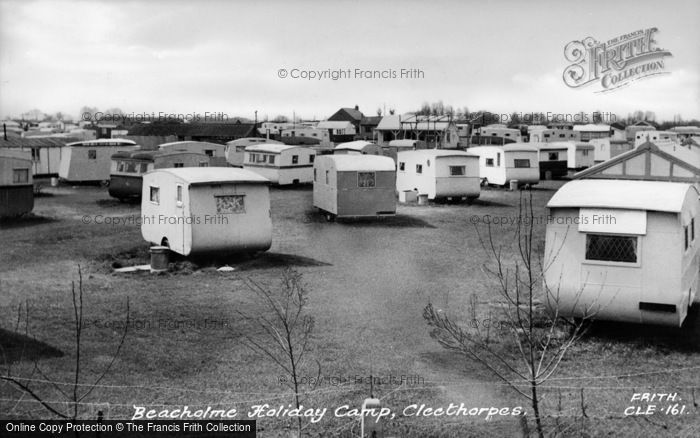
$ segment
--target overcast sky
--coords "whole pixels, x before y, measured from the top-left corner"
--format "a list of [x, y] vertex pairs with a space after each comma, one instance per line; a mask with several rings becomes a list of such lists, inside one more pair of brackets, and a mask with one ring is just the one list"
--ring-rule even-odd
[[[78, 117], [81, 106], [118, 107], [127, 112], [205, 113], [218, 112], [252, 118], [256, 109], [261, 119], [282, 114], [325, 119], [339, 107], [359, 105], [366, 115], [375, 115], [378, 107], [394, 108], [400, 113], [418, 109], [423, 102], [441, 101], [459, 108], [484, 109], [496, 112], [535, 111], [560, 113], [601, 110], [624, 116], [637, 109], [654, 111], [659, 119], [670, 119], [677, 113], [686, 118], [700, 118], [700, 1], [538, 1], [299, 1], [293, 2], [213, 1], [105, 1], [41, 2], [0, 0], [0, 117], [17, 116], [35, 107], [50, 114], [59, 111]], [[598, 95], [593, 88], [572, 89], [563, 84], [562, 73], [568, 63], [563, 54], [566, 43], [590, 36], [602, 42], [650, 26], [659, 29], [655, 37], [658, 46], [673, 53], [665, 59], [665, 74], [638, 81], [620, 90]], [[308, 80], [277, 77], [281, 68], [305, 70], [347, 69], [380, 70], [421, 69], [424, 78]]]

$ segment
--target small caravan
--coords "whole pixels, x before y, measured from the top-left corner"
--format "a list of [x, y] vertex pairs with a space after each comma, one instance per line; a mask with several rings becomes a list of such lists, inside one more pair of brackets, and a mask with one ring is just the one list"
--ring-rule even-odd
[[160, 150], [154, 151], [119, 152], [112, 155], [112, 160], [110, 172], [110, 182], [108, 190], [110, 196], [121, 200], [132, 199], [140, 199], [142, 192], [142, 178], [145, 173], [152, 170], [162, 168], [199, 167], [209, 167], [211, 157], [198, 153], [174, 150], [170, 151]]
[[700, 194], [697, 187], [690, 183], [620, 179], [581, 179], [567, 183], [558, 190], [547, 205], [549, 210], [545, 248], [545, 282], [550, 295], [548, 300], [550, 308], [557, 308], [560, 316], [587, 317], [615, 321], [681, 326], [687, 314], [688, 307], [699, 299], [700, 275]]
[[632, 149], [633, 149], [633, 145], [629, 142], [625, 140], [617, 140], [609, 138], [602, 138], [598, 139], [590, 139], [589, 144], [595, 147], [594, 148], [593, 154], [594, 164], [597, 164], [606, 161]]
[[138, 145], [133, 140], [119, 139], [98, 139], [69, 143], [63, 148], [59, 170], [59, 178], [69, 182], [99, 182], [108, 181], [110, 176], [111, 156], [120, 151], [134, 151], [138, 149]]
[[370, 217], [396, 214], [396, 175], [394, 162], [391, 158], [371, 155], [347, 155], [324, 155], [317, 158], [314, 164], [313, 205], [323, 212], [327, 219], [331, 220], [337, 217]]
[[595, 146], [585, 142], [568, 142], [569, 144], [567, 164], [569, 171], [579, 171], [592, 166], [595, 164], [594, 158]]
[[387, 146], [383, 146], [382, 149], [384, 155], [392, 158], [396, 163], [397, 159], [397, 155], [399, 152], [415, 150], [425, 149], [426, 145], [424, 141], [420, 140], [410, 139], [403, 139], [401, 140], [391, 140]]
[[476, 155], [460, 151], [441, 149], [424, 149], [426, 150], [407, 151], [399, 152], [397, 156], [398, 164], [396, 182], [396, 188], [399, 192], [415, 190], [420, 194], [428, 194], [428, 199], [453, 198], [461, 198], [470, 201], [479, 197], [480, 193], [479, 159]]
[[311, 183], [313, 179], [313, 165], [316, 154], [316, 150], [306, 147], [285, 145], [281, 144], [265, 144], [246, 146], [244, 158], [243, 168], [254, 172], [268, 179], [271, 183], [280, 185], [301, 184]]
[[531, 143], [531, 146], [537, 148], [539, 152], [539, 178], [543, 180], [566, 177], [568, 173], [568, 158], [570, 148], [568, 142], [556, 142], [546, 143]]
[[225, 152], [226, 160], [229, 165], [236, 167], [243, 167], [245, 148], [251, 145], [267, 143], [268, 144], [285, 144], [281, 142], [264, 138], [256, 137], [248, 137], [230, 141], [226, 143]]
[[334, 148], [333, 153], [336, 154], [357, 154], [382, 155], [382, 151], [381, 147], [374, 143], [369, 142], [361, 140], [349, 142], [340, 143]]
[[33, 208], [34, 204], [33, 177], [32, 172], [32, 161], [30, 152], [14, 149], [4, 148], [0, 148], [0, 217], [8, 217], [19, 216], [31, 212]]
[[537, 184], [540, 176], [539, 166], [538, 149], [521, 143], [498, 146], [481, 146], [469, 148], [467, 151], [479, 156], [479, 172], [482, 182], [486, 184], [506, 185], [512, 180], [517, 180], [519, 186]]
[[196, 253], [218, 252], [251, 253], [268, 250], [271, 245], [272, 229], [268, 180], [252, 172], [241, 169], [216, 167], [208, 168], [191, 167], [159, 169], [146, 173], [143, 178], [142, 211], [142, 223], [141, 230], [143, 238], [150, 243], [168, 247], [173, 251], [184, 256]]
[[177, 141], [179, 142], [165, 143], [160, 145], [158, 150], [165, 151], [175, 151], [195, 153], [207, 155], [210, 159], [209, 165], [213, 167], [224, 167], [228, 166], [226, 159], [226, 145], [216, 143], [197, 141]]

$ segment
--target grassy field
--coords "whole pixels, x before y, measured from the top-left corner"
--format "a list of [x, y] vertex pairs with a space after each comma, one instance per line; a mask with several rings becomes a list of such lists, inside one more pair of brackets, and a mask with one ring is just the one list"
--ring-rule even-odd
[[[286, 405], [292, 403], [291, 390], [280, 381], [282, 373], [271, 361], [243, 346], [243, 336], [264, 336], [236, 312], [254, 315], [265, 313], [245, 283], [246, 278], [274, 287], [288, 266], [301, 273], [310, 293], [309, 312], [316, 320], [313, 357], [321, 366], [321, 384], [308, 384], [318, 376], [314, 362], [301, 373], [309, 392], [302, 401], [305, 406], [330, 409], [321, 422], [305, 427], [311, 436], [353, 436], [359, 432], [358, 420], [333, 416], [332, 410], [346, 404], [357, 408], [370, 393], [369, 375], [383, 380], [372, 389], [397, 415], [386, 427], [395, 436], [505, 436], [521, 433], [517, 418], [451, 417], [401, 417], [403, 407], [416, 403], [432, 407], [463, 403], [469, 407], [528, 407], [528, 402], [500, 382], [482, 366], [443, 349], [430, 335], [421, 313], [428, 302], [466, 322], [472, 296], [485, 308], [498, 297], [494, 283], [484, 272], [485, 257], [474, 223], [483, 231], [485, 216], [517, 218], [520, 193], [488, 188], [474, 204], [442, 204], [399, 206], [397, 216], [374, 221], [326, 223], [311, 207], [311, 188], [272, 190], [273, 247], [254, 259], [176, 261], [170, 273], [155, 275], [148, 273], [114, 274], [112, 268], [148, 263], [148, 247], [135, 223], [111, 225], [104, 222], [138, 217], [141, 208], [110, 199], [105, 189], [61, 187], [43, 190], [47, 196], [37, 197], [32, 217], [0, 224], [0, 343], [5, 357], [3, 371], [24, 378], [36, 392], [62, 410], [66, 409], [64, 392], [72, 391], [75, 350], [71, 285], [82, 271], [85, 294], [81, 383], [85, 391], [109, 362], [120, 339], [128, 297], [131, 322], [125, 343], [110, 372], [80, 405], [80, 417], [91, 418], [106, 407], [108, 418], [131, 418], [135, 405], [154, 409], [234, 407], [245, 413], [255, 404]], [[633, 435], [698, 436], [700, 425], [695, 397], [700, 397], [700, 319], [695, 311], [682, 329], [645, 328], [615, 324], [594, 324], [589, 335], [572, 348], [555, 376], [545, 385], [543, 405], [547, 429], [565, 436]], [[678, 393], [679, 405], [687, 405], [683, 415], [624, 416], [626, 407], [647, 405], [630, 400], [638, 392]], [[0, 382], [0, 418], [48, 418], [46, 410], [9, 384]], [[544, 206], [562, 182], [544, 182], [532, 191], [536, 217], [547, 215]], [[262, 436], [284, 436], [294, 424], [289, 418], [259, 419]], [[514, 224], [493, 225], [494, 236], [499, 246], [513, 244]], [[545, 224], [535, 225], [537, 248], [543, 245]], [[216, 271], [224, 263], [236, 268], [231, 272]], [[390, 380], [407, 376], [403, 385]]]

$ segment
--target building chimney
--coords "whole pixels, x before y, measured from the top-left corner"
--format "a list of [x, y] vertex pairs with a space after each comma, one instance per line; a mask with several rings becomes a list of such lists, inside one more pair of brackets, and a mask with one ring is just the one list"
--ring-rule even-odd
[[354, 109], [359, 111], [359, 105], [355, 105]]

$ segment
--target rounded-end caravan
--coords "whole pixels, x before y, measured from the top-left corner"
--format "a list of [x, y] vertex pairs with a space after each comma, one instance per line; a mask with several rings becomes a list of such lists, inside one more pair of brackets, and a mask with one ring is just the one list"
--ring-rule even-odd
[[152, 170], [161, 168], [198, 167], [209, 167], [211, 157], [198, 153], [174, 150], [170, 151], [159, 150], [153, 151], [119, 152], [112, 155], [112, 160], [110, 174], [109, 195], [120, 200], [140, 199], [142, 192], [142, 175]]
[[265, 144], [246, 146], [243, 168], [256, 173], [268, 179], [271, 183], [280, 185], [303, 184], [311, 183], [313, 179], [313, 165], [316, 155], [316, 151], [310, 148], [280, 144]]
[[518, 180], [518, 186], [531, 185], [537, 184], [540, 179], [538, 149], [524, 144], [511, 144], [500, 146], [482, 146], [470, 148], [466, 150], [479, 156], [480, 176], [483, 184], [490, 184], [504, 186], [509, 184], [511, 180]]
[[209, 158], [209, 165], [213, 167], [227, 167], [228, 165], [225, 152], [226, 150], [226, 145], [215, 143], [199, 141], [178, 141], [159, 145], [159, 151], [175, 152], [174, 151], [195, 153], [207, 155]]
[[397, 156], [398, 162], [396, 184], [396, 188], [399, 192], [416, 190], [419, 194], [427, 194], [429, 199], [461, 198], [470, 201], [480, 196], [479, 157], [476, 155], [460, 151], [441, 149], [427, 149], [421, 150], [399, 152]]
[[144, 239], [152, 244], [166, 246], [172, 251], [185, 256], [195, 253], [220, 252], [231, 253], [253, 253], [267, 250], [271, 247], [272, 233], [268, 180], [252, 172], [234, 168], [172, 168], [155, 170], [144, 175], [143, 181], [141, 233]]
[[408, 139], [402, 139], [400, 140], [393, 140], [389, 142], [387, 146], [382, 146], [383, 153], [384, 155], [392, 158], [396, 163], [398, 152], [425, 149], [427, 147], [424, 141], [420, 140]]
[[698, 188], [690, 183], [639, 180], [583, 179], [570, 182], [561, 187], [548, 203], [549, 218], [546, 230], [544, 275], [549, 307], [561, 316], [678, 326], [682, 324], [692, 303], [700, 300], [700, 200]]
[[369, 142], [361, 140], [355, 141], [340, 143], [333, 149], [333, 154], [352, 154], [375, 155], [382, 155], [382, 151], [381, 147], [374, 143]]
[[372, 217], [388, 215], [394, 215], [396, 211], [395, 183], [396, 179], [395, 164], [391, 158], [371, 155], [324, 155], [317, 158], [314, 169], [313, 205], [324, 213], [328, 221], [338, 217]]
[[77, 183], [98, 182], [107, 182], [110, 176], [111, 156], [120, 151], [136, 151], [139, 147], [134, 141], [125, 139], [99, 139], [69, 143], [62, 149], [59, 171], [59, 177], [65, 181]]
[[23, 215], [32, 211], [34, 204], [34, 197], [32, 167], [32, 159], [29, 151], [20, 150], [5, 148], [0, 148], [0, 217], [11, 217]]
[[245, 149], [247, 146], [267, 143], [268, 144], [285, 144], [279, 141], [258, 137], [247, 137], [230, 141], [226, 143], [225, 152], [226, 159], [229, 165], [236, 167], [243, 167], [244, 161]]

